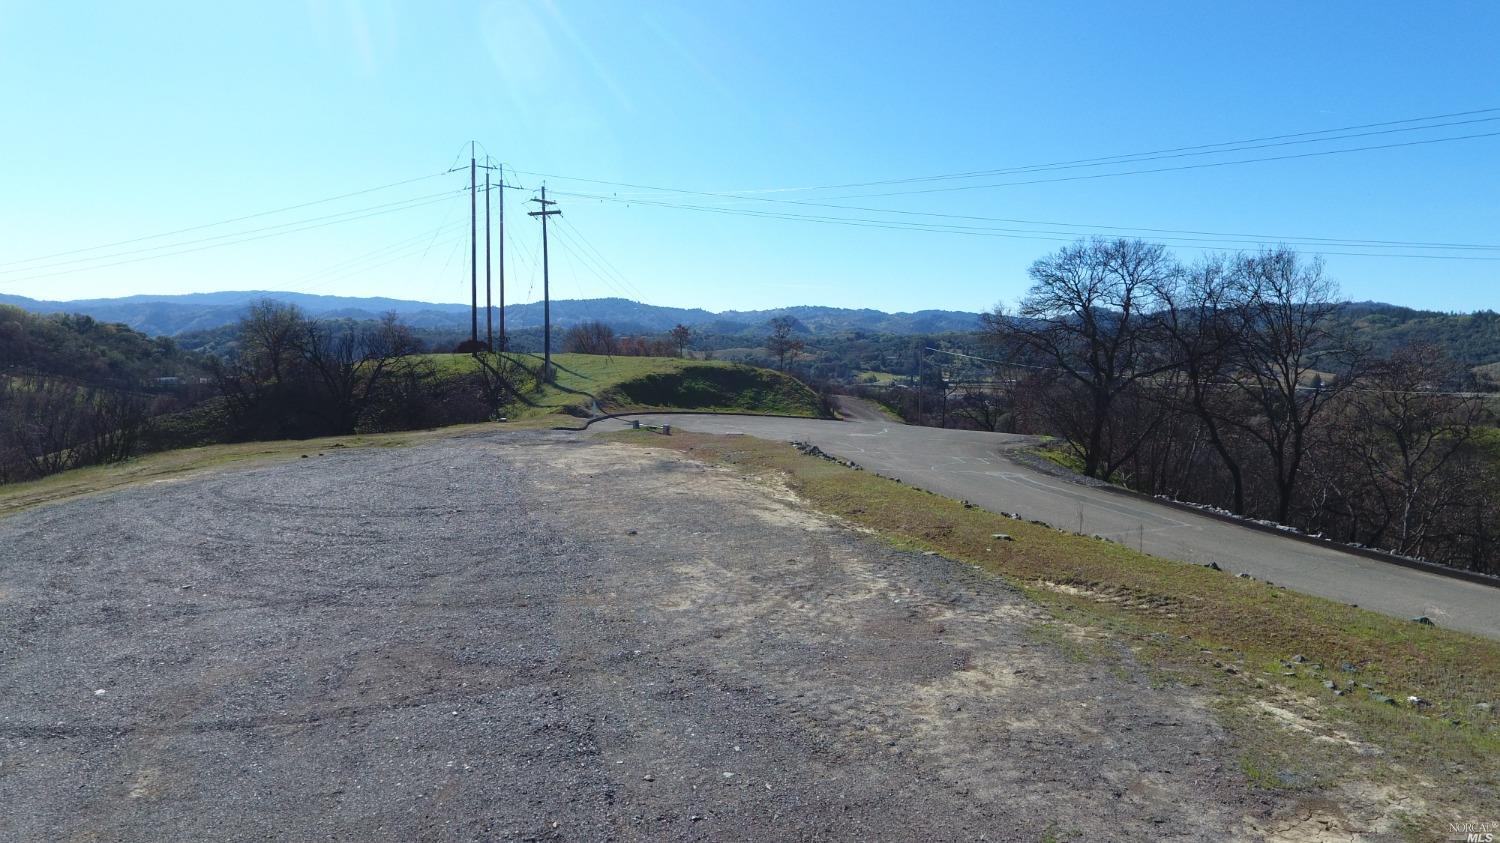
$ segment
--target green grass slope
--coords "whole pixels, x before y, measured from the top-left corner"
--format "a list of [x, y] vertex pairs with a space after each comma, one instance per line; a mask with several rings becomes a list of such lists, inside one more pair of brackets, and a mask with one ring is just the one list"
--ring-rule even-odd
[[744, 365], [714, 362], [692, 362], [673, 371], [654, 372], [623, 380], [605, 391], [600, 400], [601, 406], [611, 411], [629, 408], [676, 409], [722, 412], [762, 413], [816, 417], [820, 414], [818, 396], [805, 385], [779, 372]]
[[[606, 413], [639, 410], [683, 410], [769, 414], [817, 417], [823, 414], [817, 394], [796, 379], [776, 371], [723, 361], [704, 361], [678, 358], [559, 354], [553, 356], [554, 382], [537, 389], [532, 379], [522, 385], [527, 403], [517, 408], [514, 417], [525, 418], [556, 414], [587, 416], [595, 405]], [[475, 363], [468, 355], [436, 354], [427, 356], [438, 377], [454, 376], [471, 370]], [[537, 354], [516, 354], [512, 357], [525, 369], [535, 373], [543, 361]]]

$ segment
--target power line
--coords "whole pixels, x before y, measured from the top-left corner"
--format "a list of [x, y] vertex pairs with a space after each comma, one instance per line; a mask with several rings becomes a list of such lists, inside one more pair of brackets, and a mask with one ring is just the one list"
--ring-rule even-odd
[[925, 351], [944, 354], [952, 356], [992, 363], [1009, 367], [1015, 367], [1047, 371], [1067, 371], [1058, 367], [1051, 367], [1002, 361], [978, 356], [931, 347], [924, 347]]
[[[1181, 156], [1176, 154], [1204, 150], [1193, 154], [1218, 154], [1284, 144], [1267, 144], [1263, 142], [1308, 138], [1294, 143], [1315, 143], [1397, 132], [1417, 131], [1496, 120], [1500, 117], [1489, 117], [1445, 123], [1432, 123], [1432, 121], [1500, 112], [1500, 108], [1487, 108], [1305, 132], [1267, 136], [1231, 141], [1053, 162], [925, 176], [906, 177], [814, 186], [767, 188], [710, 192], [684, 191], [701, 195], [712, 195], [749, 200], [757, 198], [743, 194], [835, 190], [862, 187], [1032, 172], [1116, 163], [1133, 163]], [[664, 188], [542, 173], [529, 173], [534, 175], [646, 190], [659, 190]], [[1413, 123], [1429, 123], [1429, 125], [1341, 135], [1362, 129], [1376, 129]], [[1312, 138], [1315, 135], [1336, 135], [1332, 137]]]
[[1311, 158], [1358, 152], [1408, 147], [1500, 136], [1500, 132], [1488, 132], [1440, 138], [1426, 139], [1332, 150], [1327, 150], [1215, 162], [1208, 162], [1112, 173], [1102, 173], [981, 185], [965, 185], [879, 193], [853, 194], [829, 198], [834, 200], [845, 199], [874, 198], [1009, 187], [1061, 182], [1091, 180], [1123, 176], [1160, 173], [1212, 168], [1252, 163]]
[[564, 226], [604, 265], [623, 286], [632, 291], [634, 295], [644, 298], [645, 294], [624, 275], [592, 242], [576, 225], [566, 218], [560, 218]]
[[[1500, 120], [1495, 116], [1440, 123], [1430, 123], [1435, 120], [1500, 112], [1500, 107], [1321, 130], [1114, 155], [1095, 158], [1079, 159], [1003, 168], [822, 186], [806, 190], [841, 189], [929, 181], [935, 181], [1092, 166], [1103, 166], [1112, 163], [1135, 163], [1128, 159], [1153, 160], [1199, 155], [1221, 154], [1252, 149], [1310, 143], [1316, 143], [1403, 132], [1411, 132]], [[1380, 128], [1418, 122], [1430, 124], [1398, 128]], [[1377, 129], [1376, 131], [1354, 132], [1360, 129]], [[1314, 139], [1313, 135], [1334, 135]]]
[[393, 213], [433, 204], [447, 198], [448, 194], [444, 193], [439, 198], [351, 217], [329, 221], [290, 230], [272, 232], [225, 242], [207, 244], [177, 251], [139, 257], [108, 263], [62, 270], [17, 278], [6, 279], [10, 284], [37, 279], [89, 271], [201, 251], [321, 228], [331, 225]]
[[[853, 194], [825, 198], [832, 201], [851, 199], [874, 198], [1033, 185], [1210, 168], [1274, 161], [1299, 159], [1494, 137], [1500, 136], [1500, 131], [1340, 149], [1191, 164], [1108, 173], [1101, 173], [990, 184], [927, 188], [911, 190]], [[763, 197], [668, 188], [641, 184], [521, 171], [530, 174], [579, 182], [711, 197], [731, 200], [815, 205], [819, 203]], [[860, 209], [885, 213], [902, 213], [891, 209]], [[846, 207], [850, 206], [825, 205], [825, 207]]]
[[[1163, 234], [1203, 235], [1250, 238], [1257, 242], [1319, 242], [1352, 247], [1397, 247], [1469, 250], [1500, 251], [1500, 244], [1486, 244], [1346, 238], [1226, 232], [1078, 223], [987, 216], [845, 205], [803, 200], [770, 199], [758, 197], [745, 197], [753, 201], [838, 210], [845, 210], [913, 217], [1009, 223], [1028, 225], [1053, 225], [1058, 227]], [[616, 194], [598, 194], [558, 192], [562, 195], [610, 201], [625, 204], [664, 204], [653, 200], [623, 198]], [[724, 195], [661, 187], [654, 189], [665, 192], [728, 198], [738, 198]], [[1077, 237], [1077, 233], [1055, 231]]]
[[[451, 202], [445, 210], [441, 225], [446, 225], [454, 207], [458, 206], [458, 202]], [[432, 244], [437, 238], [436, 231], [433, 235], [433, 240], [423, 252], [422, 259], [424, 262], [431, 248]], [[463, 193], [461, 191], [454, 191], [453, 195], [455, 199]]]
[[638, 292], [633, 294], [620, 287], [617, 282], [608, 277], [572, 236], [564, 233], [564, 229], [560, 227], [555, 231], [560, 238], [560, 244], [578, 260], [576, 261], [602, 282], [610, 292], [622, 298], [640, 297]]
[[[301, 292], [313, 292], [325, 290], [335, 283], [363, 272], [367, 272], [387, 266], [416, 256], [416, 248], [410, 248], [374, 263], [367, 263], [362, 266], [352, 267], [325, 277], [318, 278], [316, 283], [301, 283], [293, 285]], [[462, 241], [462, 236], [456, 236], [447, 241], [443, 241], [445, 245], [449, 242], [457, 243]]]
[[343, 211], [337, 213], [222, 234], [95, 256], [58, 261], [38, 266], [4, 270], [0, 268], [0, 275], [48, 270], [64, 266], [170, 249], [253, 234], [297, 227], [310, 223], [332, 220], [338, 222], [342, 216], [357, 219], [372, 215], [363, 212], [387, 209], [394, 211], [403, 210], [407, 207], [418, 207], [432, 202], [423, 201], [449, 196], [463, 191], [445, 191], [413, 198]]
[[[701, 212], [882, 229], [932, 232], [1026, 240], [1071, 242], [1081, 235], [1077, 232], [1045, 232], [943, 223], [927, 223], [840, 216], [825, 216], [670, 202], [655, 200], [623, 199], [603, 194], [558, 192], [558, 195], [630, 205], [636, 204]], [[1314, 243], [1308, 244], [1324, 255], [1484, 261], [1500, 261], [1500, 256], [1453, 255], [1353, 252], [1327, 250], [1326, 245], [1342, 245], [1348, 248], [1374, 248], [1356, 243]], [[1224, 244], [1223, 240], [1198, 240], [1198, 244]], [[1191, 241], [1195, 238], [1169, 237], [1164, 240]], [[1241, 242], [1265, 243], [1261, 240]], [[1282, 241], [1292, 245], [1299, 241]], [[1047, 236], [1054, 234], [1066, 236]]]
[[[322, 268], [291, 282], [295, 288], [316, 281], [332, 280], [345, 277], [352, 271], [364, 271], [411, 256], [416, 253], [416, 247], [422, 247], [424, 256], [433, 243], [444, 233], [456, 229], [460, 223], [445, 222], [429, 232], [425, 231], [415, 236], [391, 243], [349, 259]], [[377, 260], [390, 254], [397, 254], [397, 258], [370, 266], [360, 266], [372, 260]], [[428, 243], [423, 246], [424, 239]]]
[[181, 234], [290, 211], [375, 192], [446, 175], [446, 172], [431, 174], [297, 204], [159, 233], [23, 259], [1, 263], [0, 266], [10, 266], [22, 263], [29, 263], [122, 245]]
[[[859, 206], [827, 202], [748, 196], [564, 176], [555, 176], [566, 180], [645, 189], [659, 192], [724, 199], [736, 202], [754, 202], [910, 217], [1008, 223], [1026, 225], [1048, 225], [1070, 228], [1144, 232], [1154, 235], [1171, 234], [1220, 237], [1246, 238], [1256, 242], [1304, 242], [1310, 245], [1323, 244], [1340, 245], [1352, 248], [1401, 248], [1500, 251], [1500, 244], [1353, 238], [1337, 238], [1301, 235], [1273, 235], [1269, 234], [1066, 222]], [[628, 204], [662, 204], [656, 201], [621, 197], [617, 194], [560, 193], [558, 194]], [[699, 210], [703, 206], [690, 206]]]
[[458, 253], [460, 244], [463, 242], [463, 238], [455, 238], [447, 258], [434, 274], [429, 282], [429, 286], [433, 287], [438, 286], [439, 281], [446, 272]]

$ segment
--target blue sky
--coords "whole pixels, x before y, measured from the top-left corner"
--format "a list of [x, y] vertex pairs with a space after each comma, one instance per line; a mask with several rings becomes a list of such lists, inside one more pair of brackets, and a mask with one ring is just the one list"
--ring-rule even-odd
[[[1430, 243], [1500, 246], [1500, 135], [1288, 160], [1062, 181], [1058, 178], [1500, 132], [1500, 110], [1437, 121], [1451, 124], [1336, 141], [1090, 167], [853, 188], [825, 187], [1042, 164], [1500, 108], [1500, 3], [1222, 3], [534, 2], [81, 3], [0, 1], [0, 292], [58, 299], [236, 289], [272, 289], [466, 302], [468, 297], [466, 172], [440, 176], [477, 140], [528, 190], [546, 179], [567, 220], [552, 243], [554, 297], [625, 295], [658, 304], [726, 309], [812, 304], [889, 309], [984, 309], [1024, 294], [1028, 264], [1078, 234], [1150, 228], [1213, 233], [1168, 235], [1181, 256], [1287, 238], [1321, 244], [1346, 297], [1441, 309], [1500, 308], [1500, 249], [1433, 247]], [[510, 301], [539, 298], [537, 223], [521, 215], [529, 190], [508, 193]], [[201, 226], [411, 179], [407, 184], [222, 225]], [[976, 227], [966, 234], [901, 227], [945, 222]], [[578, 178], [709, 193], [713, 196], [596, 184]]]

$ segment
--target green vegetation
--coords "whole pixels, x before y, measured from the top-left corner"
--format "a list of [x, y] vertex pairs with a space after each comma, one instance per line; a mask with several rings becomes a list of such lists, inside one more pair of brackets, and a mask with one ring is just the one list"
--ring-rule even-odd
[[1338, 317], [1352, 326], [1360, 340], [1369, 343], [1377, 354], [1384, 356], [1404, 344], [1418, 341], [1438, 346], [1455, 361], [1470, 366], [1500, 362], [1500, 314], [1490, 310], [1461, 314], [1424, 311], [1390, 305], [1370, 303], [1343, 304]]
[[195, 379], [207, 374], [202, 357], [182, 351], [172, 339], [163, 337], [153, 338], [122, 325], [99, 322], [87, 316], [73, 315], [38, 315], [7, 305], [0, 305], [0, 372], [37, 373], [90, 385], [135, 388], [162, 378]]
[[1045, 437], [1049, 440], [1030, 452], [1056, 465], [1075, 473], [1082, 474], [1084, 467], [1084, 463], [1081, 457], [1064, 442], [1051, 437]]
[[0, 306], [0, 483], [29, 479], [71, 468], [120, 460], [150, 446], [152, 421], [201, 401], [209, 393], [207, 361], [197, 355], [181, 351], [171, 339], [151, 338], [122, 325], [101, 323], [82, 315], [36, 315], [8, 306]]
[[[1421, 625], [1209, 569], [1141, 554], [1124, 546], [1007, 518], [826, 460], [805, 457], [777, 442], [682, 433], [667, 437], [625, 432], [613, 435], [623, 441], [679, 450], [697, 458], [780, 479], [813, 507], [871, 530], [898, 544], [943, 553], [1001, 575], [1054, 612], [1061, 622], [1098, 631], [1125, 646], [1160, 679], [1204, 688], [1216, 696], [1222, 719], [1240, 750], [1247, 775], [1264, 786], [1287, 789], [1312, 783], [1359, 781], [1419, 791], [1429, 805], [1500, 811], [1500, 720], [1482, 706], [1495, 704], [1500, 682], [1500, 643], [1448, 630]], [[1034, 634], [1049, 640], [1055, 631], [1044, 627]], [[1345, 694], [1337, 695], [1323, 683], [1332, 681]], [[1406, 703], [1412, 695], [1425, 701], [1421, 706]]]
[[723, 412], [761, 413], [815, 417], [821, 415], [818, 396], [806, 386], [787, 375], [770, 370], [735, 364], [709, 362], [687, 364], [675, 371], [646, 374], [619, 382], [605, 392], [601, 403], [606, 409], [617, 410], [627, 408], [668, 408]]
[[867, 399], [879, 412], [889, 420], [893, 422], [902, 424], [906, 423], [898, 411], [883, 399], [877, 397]]
[[[533, 374], [541, 365], [540, 355], [510, 354], [522, 375], [515, 385], [524, 400], [510, 405], [507, 429], [557, 426], [589, 414], [592, 402], [605, 411], [669, 409], [818, 416], [820, 405], [818, 396], [798, 381], [780, 373], [736, 364], [675, 358], [610, 357], [576, 354], [554, 355], [555, 383], [537, 389]], [[0, 515], [32, 505], [247, 460], [292, 458], [321, 448], [400, 444], [442, 434], [432, 429], [410, 432], [368, 432], [358, 435], [221, 444], [227, 423], [225, 401], [212, 397], [188, 409], [157, 417], [145, 433], [147, 449], [161, 452], [108, 465], [62, 471], [42, 479], [0, 485]], [[458, 390], [466, 380], [474, 377], [479, 365], [470, 354], [430, 354], [414, 359], [428, 392], [439, 395]], [[484, 424], [461, 424], [444, 428], [452, 432], [490, 428]]]
[[[821, 416], [819, 397], [802, 383], [779, 372], [721, 361], [705, 361], [668, 357], [637, 357], [576, 354], [553, 355], [554, 382], [536, 390], [533, 375], [522, 388], [522, 403], [516, 405], [513, 418], [531, 418], [559, 414], [587, 417], [595, 406], [606, 413], [634, 410], [682, 410], [793, 415], [811, 417]], [[469, 355], [437, 354], [424, 356], [437, 378], [457, 378], [473, 371], [477, 363]], [[509, 354], [529, 375], [542, 366], [541, 355]]]
[[887, 386], [900, 381], [904, 376], [889, 372], [870, 370], [865, 370], [855, 373], [855, 383]]

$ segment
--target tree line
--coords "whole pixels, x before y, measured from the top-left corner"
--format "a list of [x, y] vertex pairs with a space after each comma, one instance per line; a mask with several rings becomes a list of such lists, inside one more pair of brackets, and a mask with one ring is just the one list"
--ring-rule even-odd
[[590, 320], [571, 327], [563, 335], [562, 349], [564, 353], [575, 353], [616, 356], [685, 357], [689, 349], [700, 336], [686, 325], [678, 324], [661, 336], [621, 336], [610, 326], [602, 321]]
[[275, 439], [423, 428], [491, 419], [535, 387], [535, 373], [520, 365], [513, 356], [478, 350], [465, 355], [474, 364], [442, 372], [412, 329], [392, 312], [374, 322], [312, 319], [295, 306], [267, 299], [254, 304], [239, 324], [236, 344], [227, 357], [213, 360], [211, 370], [220, 395], [226, 439]]
[[1320, 262], [1285, 248], [1209, 256], [1185, 266], [1162, 245], [1126, 238], [1073, 243], [1031, 265], [1029, 291], [1014, 312], [1000, 307], [985, 316], [982, 337], [993, 363], [991, 386], [975, 404], [987, 404], [996, 428], [1058, 434], [1087, 476], [1351, 542], [1477, 570], [1500, 571], [1500, 455], [1491, 412], [1469, 373], [1434, 346], [1415, 339], [1377, 356], [1337, 314], [1339, 293]]
[[125, 327], [73, 316], [41, 317], [12, 309], [0, 311], [0, 462], [0, 483], [33, 479], [74, 468], [123, 460], [144, 452], [221, 442], [293, 438], [421, 428], [493, 419], [537, 389], [536, 374], [514, 356], [474, 351], [457, 366], [426, 355], [423, 341], [393, 313], [373, 322], [313, 319], [293, 305], [265, 299], [253, 304], [235, 327], [232, 340], [215, 356], [181, 353], [169, 340], [148, 338]]
[[205, 359], [179, 349], [171, 339], [148, 337], [125, 326], [99, 322], [87, 316], [67, 314], [38, 315], [8, 306], [0, 306], [0, 483], [33, 479], [68, 469], [118, 461], [149, 447], [154, 420], [199, 401], [207, 393]]

